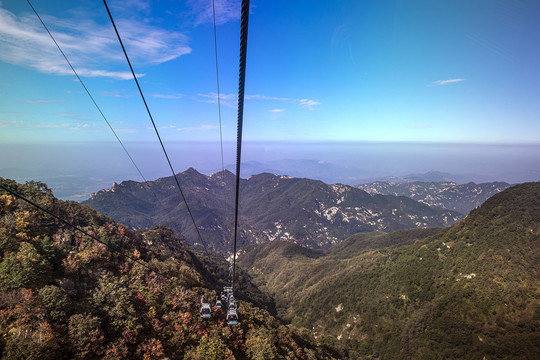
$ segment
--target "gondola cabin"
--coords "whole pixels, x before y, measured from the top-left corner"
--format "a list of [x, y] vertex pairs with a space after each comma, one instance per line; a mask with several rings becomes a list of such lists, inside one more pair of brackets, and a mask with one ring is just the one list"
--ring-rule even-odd
[[210, 318], [211, 316], [211, 307], [209, 303], [202, 303], [201, 305], [200, 316], [204, 318]]
[[236, 309], [229, 309], [227, 313], [227, 318], [226, 318], [228, 326], [229, 325], [236, 325], [239, 323], [238, 319], [238, 315]]

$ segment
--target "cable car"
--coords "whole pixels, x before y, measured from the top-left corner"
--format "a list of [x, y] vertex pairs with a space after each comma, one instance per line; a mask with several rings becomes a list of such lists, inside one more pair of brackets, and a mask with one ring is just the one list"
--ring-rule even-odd
[[222, 307], [222, 303], [220, 299], [219, 300], [219, 296], [216, 301], [215, 307], [217, 308], [221, 308]]
[[235, 303], [234, 297], [231, 302], [229, 304], [229, 310], [236, 310], [237, 308], [236, 301]]
[[205, 303], [204, 300], [204, 294], [201, 298], [201, 303], [200, 316], [204, 318], [210, 318], [211, 316], [211, 307], [210, 303]]
[[238, 315], [236, 309], [229, 309], [227, 312], [227, 318], [226, 318], [228, 326], [229, 325], [236, 325], [239, 323], [238, 320]]
[[211, 305], [208, 303], [202, 303], [200, 313], [201, 317], [206, 318], [212, 317], [211, 316]]

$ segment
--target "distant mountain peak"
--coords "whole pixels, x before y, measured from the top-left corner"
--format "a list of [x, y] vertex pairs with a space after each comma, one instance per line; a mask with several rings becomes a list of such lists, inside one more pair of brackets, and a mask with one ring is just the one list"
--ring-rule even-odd
[[224, 170], [216, 172], [212, 172], [209, 176], [211, 178], [217, 177], [221, 177], [222, 175], [227, 176], [234, 176], [234, 173], [229, 170], [225, 168]]
[[182, 172], [180, 173], [182, 174], [186, 174], [203, 175], [194, 168], [193, 167], [189, 167], [189, 168]]

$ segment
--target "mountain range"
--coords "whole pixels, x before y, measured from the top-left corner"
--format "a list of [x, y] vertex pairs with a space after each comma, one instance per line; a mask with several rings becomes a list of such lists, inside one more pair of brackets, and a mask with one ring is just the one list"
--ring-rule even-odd
[[[526, 183], [511, 187], [492, 197], [462, 220], [446, 228], [409, 229], [392, 232], [366, 232], [355, 234], [325, 250], [307, 248], [288, 241], [277, 240], [245, 247], [239, 252], [236, 287], [241, 325], [228, 327], [223, 324], [224, 311], [214, 308], [211, 319], [198, 317], [201, 295], [213, 300], [227, 281], [227, 263], [221, 258], [190, 249], [182, 238], [164, 226], [133, 231], [81, 203], [58, 201], [44, 183], [30, 182], [23, 185], [0, 178], [1, 183], [88, 233], [84, 234], [0, 190], [0, 318], [0, 357], [36, 359], [78, 358], [93, 359], [510, 359], [536, 359], [540, 351], [540, 291], [538, 286], [540, 255], [540, 183]], [[277, 319], [254, 303], [277, 314]]]
[[356, 184], [365, 184], [375, 182], [391, 182], [398, 183], [421, 182], [453, 182], [459, 184], [463, 184], [471, 182], [486, 182], [493, 181], [491, 176], [482, 175], [470, 173], [468, 174], [455, 174], [432, 170], [425, 173], [413, 173], [400, 176], [383, 176], [363, 179]]
[[[441, 227], [451, 225], [464, 216], [454, 211], [431, 207], [403, 196], [383, 195], [371, 195], [364, 191], [351, 186], [339, 184], [331, 185], [315, 180], [263, 173], [240, 181], [239, 246], [275, 240], [287, 240], [316, 249], [325, 249], [355, 233], [374, 231], [391, 231], [410, 228]], [[201, 245], [172, 176], [144, 183], [126, 181], [95, 193], [83, 203], [133, 228], [143, 228], [158, 225], [166, 225], [184, 236], [189, 243]], [[232, 249], [231, 239], [233, 235], [235, 178], [231, 172], [227, 171], [206, 176], [191, 168], [177, 175], [203, 239], [209, 248], [225, 254]]]
[[497, 182], [477, 184], [473, 182], [459, 185], [454, 182], [437, 182], [433, 181], [429, 182], [422, 182], [418, 181], [410, 182], [401, 182], [379, 181], [377, 182], [357, 185], [357, 187], [373, 195], [376, 194], [401, 196], [405, 196], [426, 204], [456, 211], [462, 214], [466, 215], [473, 209], [479, 206], [491, 196], [511, 186], [510, 184], [503, 182]]

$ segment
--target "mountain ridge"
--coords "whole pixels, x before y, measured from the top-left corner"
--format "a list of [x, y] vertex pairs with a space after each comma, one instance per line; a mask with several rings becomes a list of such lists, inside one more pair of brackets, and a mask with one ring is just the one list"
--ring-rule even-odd
[[440, 207], [458, 212], [466, 215], [473, 209], [477, 207], [493, 195], [511, 186], [510, 184], [503, 182], [479, 183], [469, 182], [465, 184], [459, 184], [447, 181], [441, 182], [432, 181], [428, 182], [415, 181], [402, 183], [389, 181], [379, 181], [374, 183], [356, 185], [357, 187], [371, 194], [379, 194], [401, 196], [406, 196], [423, 203], [432, 206]]
[[[447, 210], [435, 209], [405, 197], [370, 195], [364, 191], [347, 185], [339, 184], [329, 185], [317, 180], [264, 173], [240, 180], [239, 246], [278, 239], [286, 239], [315, 248], [325, 248], [357, 232], [378, 230], [387, 231], [418, 227], [434, 227], [447, 226], [462, 218], [460, 214]], [[96, 193], [84, 203], [130, 226], [137, 228], [163, 224], [183, 234], [191, 244], [199, 242], [176, 189], [176, 184], [172, 177], [164, 177], [144, 184], [132, 181], [127, 181]], [[227, 171], [206, 176], [191, 168], [177, 175], [203, 238], [212, 239], [207, 246], [225, 254], [231, 250], [232, 229], [234, 209], [234, 175]]]

